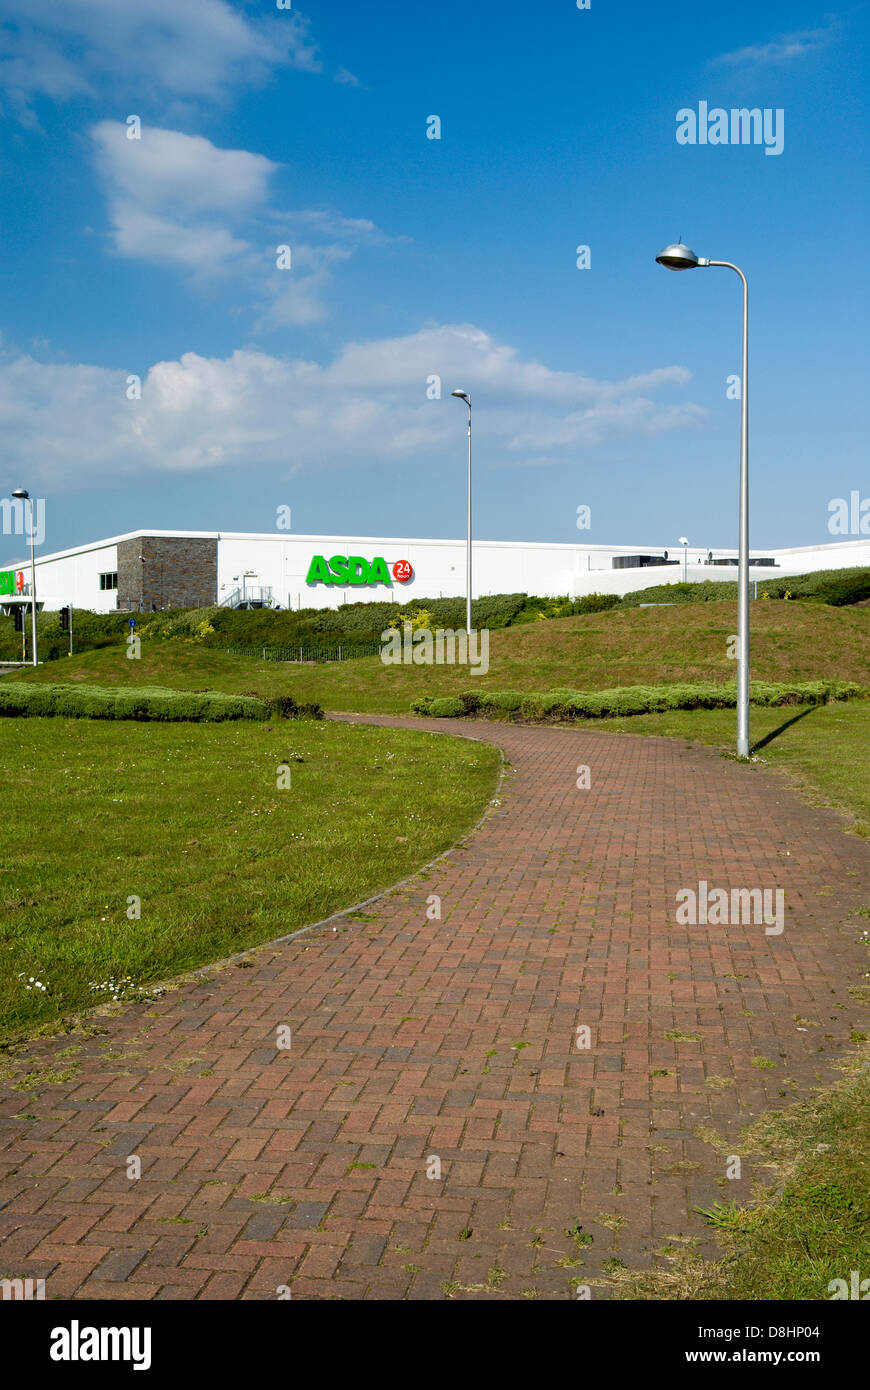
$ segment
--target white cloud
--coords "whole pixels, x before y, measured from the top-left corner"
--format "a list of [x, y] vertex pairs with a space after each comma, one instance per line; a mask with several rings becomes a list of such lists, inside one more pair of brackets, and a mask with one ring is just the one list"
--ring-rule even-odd
[[331, 280], [332, 267], [353, 255], [352, 247], [334, 244], [315, 246], [294, 243], [292, 247], [292, 270], [276, 270], [264, 285], [261, 297], [262, 312], [254, 327], [254, 332], [258, 333], [288, 326], [304, 326], [323, 321], [328, 314], [323, 297]]
[[263, 83], [280, 67], [315, 73], [322, 69], [305, 20], [295, 13], [267, 6], [259, 19], [249, 19], [226, 0], [55, 0], [41, 4], [36, 0], [2, 0], [0, 39], [0, 79], [16, 112], [32, 123], [31, 102], [41, 96], [58, 102], [95, 91], [111, 83], [128, 90], [145, 82], [147, 91], [179, 99], [202, 98], [220, 99], [233, 87]]
[[119, 200], [113, 204], [113, 216], [115, 247], [120, 254], [160, 264], [174, 265], [203, 278], [225, 267], [227, 263], [250, 251], [249, 243], [235, 239], [226, 228], [205, 225], [185, 226], [168, 218], [150, 213], [133, 203]]
[[[621, 381], [599, 381], [579, 373], [551, 371], [470, 325], [443, 325], [401, 338], [350, 345], [326, 366], [303, 360], [290, 361], [251, 349], [238, 350], [223, 360], [185, 353], [180, 360], [155, 363], [143, 381], [141, 400], [126, 400], [126, 372], [86, 365], [45, 365], [26, 355], [0, 365], [0, 445], [11, 474], [22, 470], [44, 492], [89, 487], [105, 478], [120, 479], [190, 470], [279, 465], [291, 470], [369, 466], [375, 460], [400, 460], [409, 468], [431, 469], [456, 442], [457, 412], [448, 392], [459, 383], [475, 396], [485, 458], [535, 463], [544, 448], [554, 461], [575, 461], [577, 449], [630, 433], [645, 435], [695, 424], [704, 416], [699, 406], [655, 403], [650, 394], [659, 387], [686, 384], [690, 375], [684, 367], [668, 367]], [[426, 399], [427, 376], [441, 375], [443, 400]]]
[[457, 386], [467, 388], [472, 378], [479, 388], [567, 405], [601, 401], [611, 397], [629, 395], [667, 383], [686, 384], [691, 374], [683, 367], [667, 367], [620, 382], [604, 382], [572, 372], [556, 372], [539, 363], [522, 361], [516, 348], [495, 342], [485, 331], [469, 324], [451, 324], [426, 328], [411, 336], [348, 345], [324, 373], [332, 384], [343, 389], [376, 388], [388, 381], [404, 390], [432, 374], [452, 373], [449, 384], [445, 378], [445, 391]]
[[266, 202], [271, 177], [279, 166], [262, 155], [238, 149], [221, 149], [204, 137], [143, 124], [139, 139], [129, 139], [124, 122], [104, 121], [91, 128], [91, 137], [96, 145], [98, 167], [114, 196], [123, 196], [153, 210], [176, 211], [183, 215], [243, 213]]
[[309, 234], [318, 233], [322, 235], [358, 239], [379, 234], [376, 225], [368, 219], [354, 219], [346, 218], [330, 209], [307, 209], [276, 214], [284, 225], [292, 227], [300, 227]]
[[[265, 157], [242, 150], [222, 150], [203, 137], [144, 125], [139, 139], [128, 139], [126, 124], [106, 120], [91, 129], [99, 172], [106, 191], [116, 253], [158, 264], [175, 265], [201, 279], [213, 276], [251, 251], [249, 242], [235, 236], [225, 222], [243, 223], [262, 209], [267, 198], [271, 175], [279, 167]], [[257, 263], [251, 255], [250, 269]]]
[[[280, 166], [265, 157], [243, 150], [221, 149], [204, 137], [143, 125], [140, 139], [128, 139], [126, 123], [105, 120], [90, 130], [98, 171], [106, 192], [114, 249], [119, 255], [178, 268], [201, 283], [232, 269], [235, 285], [249, 296], [257, 333], [293, 325], [304, 326], [322, 321], [327, 315], [326, 299], [334, 267], [348, 259], [359, 244], [387, 241], [371, 220], [347, 217], [329, 208], [315, 208], [281, 212], [269, 206], [271, 183]], [[278, 245], [291, 245], [292, 268], [286, 271], [276, 269]]]
[[753, 67], [786, 63], [827, 47], [837, 32], [839, 26], [831, 19], [824, 27], [794, 31], [777, 37], [765, 43], [752, 45], [721, 55], [715, 60], [716, 64], [742, 67]]

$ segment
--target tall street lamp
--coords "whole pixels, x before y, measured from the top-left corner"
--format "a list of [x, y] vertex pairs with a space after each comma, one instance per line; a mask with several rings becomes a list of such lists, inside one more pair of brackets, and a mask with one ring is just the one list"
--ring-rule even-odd
[[743, 318], [741, 396], [741, 428], [739, 506], [738, 605], [738, 648], [737, 755], [749, 757], [749, 670], [750, 654], [749, 583], [748, 568], [749, 546], [748, 433], [748, 284], [745, 274], [738, 266], [730, 262], [699, 257], [685, 244], [670, 244], [656, 256], [656, 262], [674, 271], [703, 267], [722, 267], [731, 269], [739, 276], [743, 287]]
[[468, 448], [467, 481], [467, 583], [466, 606], [466, 629], [469, 636], [472, 631], [472, 501], [471, 478], [471, 396], [463, 390], [458, 389], [451, 392], [451, 396], [465, 400], [468, 408], [468, 424], [467, 428]]
[[684, 537], [679, 538], [679, 542], [684, 548], [684, 582], [687, 582], [687, 556], [688, 538]]
[[13, 491], [11, 495], [15, 498], [25, 500], [29, 503], [30, 519], [31, 588], [32, 634], [32, 663], [35, 667], [38, 662], [37, 639], [37, 622], [34, 533], [33, 500], [27, 489], [19, 488]]

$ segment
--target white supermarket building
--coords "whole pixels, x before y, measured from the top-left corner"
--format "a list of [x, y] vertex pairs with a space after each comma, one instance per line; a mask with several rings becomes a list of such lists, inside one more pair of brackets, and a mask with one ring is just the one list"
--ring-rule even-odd
[[[265, 534], [140, 530], [36, 558], [37, 604], [50, 611], [67, 605], [103, 612], [118, 610], [146, 612], [179, 607], [336, 607], [347, 602], [464, 596], [467, 553], [464, 539], [377, 538], [342, 535], [301, 535], [279, 531]], [[581, 597], [590, 593], [619, 594], [667, 582], [736, 579], [736, 551], [691, 546], [560, 544], [476, 540], [473, 545], [473, 597], [499, 593]], [[750, 553], [750, 580], [789, 576], [816, 570], [870, 565], [870, 538]], [[0, 604], [7, 612], [30, 596], [30, 560], [20, 552], [0, 573]]]

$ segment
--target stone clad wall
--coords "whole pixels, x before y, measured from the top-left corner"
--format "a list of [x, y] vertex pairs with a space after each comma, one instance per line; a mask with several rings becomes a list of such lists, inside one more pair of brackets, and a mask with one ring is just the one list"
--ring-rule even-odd
[[213, 606], [217, 600], [217, 539], [198, 539], [178, 537], [142, 537], [118, 543], [118, 608], [122, 610], [147, 612], [172, 608]]

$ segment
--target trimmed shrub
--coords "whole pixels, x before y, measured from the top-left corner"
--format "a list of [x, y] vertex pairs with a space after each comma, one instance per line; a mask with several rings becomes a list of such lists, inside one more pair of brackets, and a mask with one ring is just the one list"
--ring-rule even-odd
[[[802, 575], [777, 577], [758, 581], [757, 590], [758, 598], [801, 600], [811, 601], [833, 606], [844, 606], [870, 599], [870, 567], [855, 567], [849, 569], [817, 571]], [[729, 579], [656, 585], [649, 588], [626, 593], [622, 600], [623, 605], [629, 607], [647, 603], [673, 603], [735, 600], [737, 596], [737, 579]]]
[[153, 687], [133, 688], [125, 687], [113, 688], [85, 685], [80, 686], [2, 681], [0, 685], [0, 716], [48, 716], [180, 722], [215, 722], [244, 719], [248, 720], [323, 718], [322, 706], [312, 703], [298, 705], [291, 696], [278, 696], [265, 699], [253, 694], [245, 695], [226, 694], [215, 691], [188, 691]]
[[[619, 717], [681, 709], [707, 709], [736, 708], [737, 683], [722, 684], [691, 684], [624, 687], [592, 692], [575, 691], [564, 689], [524, 695], [515, 691], [477, 693], [438, 699], [417, 699], [412, 706], [415, 712], [441, 717], [452, 717], [459, 713], [495, 718], [518, 715], [525, 720], [562, 720]], [[870, 698], [870, 688], [843, 681], [815, 681], [796, 683], [750, 682], [751, 703], [764, 706], [812, 705], [856, 698]]]
[[463, 714], [475, 714], [480, 707], [481, 697], [477, 691], [470, 691], [468, 692], [462, 692], [456, 697], [461, 701]]
[[307, 704], [299, 705], [291, 695], [279, 695], [277, 696], [265, 697], [264, 701], [271, 717], [293, 719], [308, 718], [321, 719], [325, 716], [322, 707], [317, 704]]
[[520, 709], [525, 697], [522, 692], [514, 691], [504, 691], [502, 692], [487, 692], [479, 697], [480, 701], [480, 707], [488, 710], [493, 709], [503, 713], [514, 713]]
[[428, 712], [431, 716], [446, 718], [456, 717], [465, 713], [461, 699], [454, 697], [442, 697], [431, 700]]
[[617, 606], [622, 602], [618, 594], [606, 594], [592, 593], [574, 601], [572, 605], [572, 612], [576, 615], [605, 611]]
[[324, 719], [324, 712], [323, 708], [320, 704], [313, 702], [307, 702], [297, 706], [297, 712], [295, 716], [290, 716], [302, 719], [313, 719], [320, 720]]
[[0, 686], [0, 716], [26, 717], [49, 716], [100, 719], [124, 719], [150, 721], [216, 721], [245, 719], [264, 720], [273, 713], [265, 701], [247, 696], [227, 695], [217, 692], [188, 692], [152, 687], [137, 689], [14, 683], [2, 682]]

